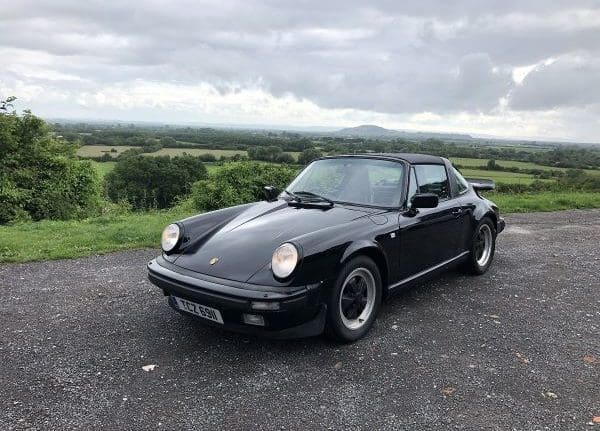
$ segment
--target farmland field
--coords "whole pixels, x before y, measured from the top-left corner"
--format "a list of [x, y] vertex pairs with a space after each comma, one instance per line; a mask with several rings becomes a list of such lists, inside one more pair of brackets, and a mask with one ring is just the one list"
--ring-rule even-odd
[[[541, 165], [535, 163], [507, 160], [495, 160], [497, 165], [507, 168], [513, 167], [523, 169], [536, 169], [549, 171], [550, 170], [564, 171], [566, 168]], [[468, 158], [461, 158], [453, 157], [450, 158], [451, 162], [467, 168], [472, 167], [486, 166], [489, 160], [488, 159]], [[600, 170], [583, 169], [589, 174], [596, 175], [600, 175]]]
[[237, 154], [244, 156], [246, 156], [247, 152], [243, 150], [221, 150], [217, 149], [195, 148], [163, 148], [156, 152], [146, 154], [152, 156], [166, 156], [164, 155], [173, 156], [180, 155], [184, 153], [190, 154], [195, 156], [203, 154], [211, 154], [217, 157], [225, 156], [227, 157], [231, 157]]
[[[180, 155], [184, 153], [194, 155], [211, 154], [218, 158], [222, 156], [231, 157], [237, 154], [244, 156], [248, 156], [246, 150], [228, 150], [201, 148], [161, 148], [158, 152], [144, 153], [149, 156], [163, 156], [167, 155], [172, 156]], [[94, 145], [84, 145], [78, 149], [77, 154], [81, 157], [100, 157], [107, 153], [113, 157], [115, 157], [119, 154], [128, 149], [137, 147], [127, 146], [116, 146]], [[288, 152], [296, 161], [300, 153], [298, 152]], [[112, 153], [109, 151], [113, 148], [117, 149], [117, 153]]]
[[[104, 155], [104, 154], [108, 154], [114, 157], [126, 150], [136, 147], [128, 146], [118, 146], [96, 145], [82, 145], [77, 151], [77, 155], [81, 157], [100, 157]], [[109, 152], [114, 148], [117, 152]]]
[[106, 174], [113, 170], [116, 163], [117, 162], [101, 162], [91, 161], [92, 164], [94, 168], [98, 173], [100, 177], [100, 178], [104, 178]]
[[[529, 184], [535, 180], [534, 176], [528, 174], [508, 172], [463, 168], [459, 171], [467, 178], [492, 179], [497, 183], [516, 184]], [[548, 182], [553, 180], [544, 180]]]

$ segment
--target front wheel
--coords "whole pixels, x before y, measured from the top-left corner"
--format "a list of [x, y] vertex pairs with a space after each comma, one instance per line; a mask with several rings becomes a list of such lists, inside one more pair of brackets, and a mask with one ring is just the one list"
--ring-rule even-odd
[[340, 341], [349, 342], [362, 338], [370, 329], [379, 311], [382, 297], [382, 286], [381, 279], [377, 265], [369, 257], [361, 256], [351, 260], [342, 269], [330, 293], [328, 301], [328, 319], [327, 324], [328, 332]]
[[484, 217], [478, 225], [473, 236], [471, 251], [467, 265], [469, 271], [474, 274], [479, 275], [484, 274], [489, 268], [492, 262], [495, 251], [496, 230], [495, 229], [494, 224], [490, 218]]

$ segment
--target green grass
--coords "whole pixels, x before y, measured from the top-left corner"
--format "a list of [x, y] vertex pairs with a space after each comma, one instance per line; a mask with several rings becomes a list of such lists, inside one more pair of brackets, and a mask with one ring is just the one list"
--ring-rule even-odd
[[116, 163], [117, 162], [101, 162], [91, 161], [92, 164], [94, 168], [98, 173], [101, 179], [105, 177], [106, 174], [113, 170]]
[[158, 248], [160, 241], [160, 235], [164, 226], [171, 222], [191, 215], [191, 213], [180, 210], [170, 210], [168, 211], [105, 216], [76, 221], [53, 221], [25, 222], [12, 225], [0, 226], [0, 262], [20, 262], [53, 259], [71, 258], [101, 254], [114, 251], [147, 247]]
[[545, 212], [572, 209], [600, 208], [600, 192], [543, 192], [541, 193], [513, 194], [490, 193], [486, 196], [497, 204], [500, 209], [501, 213]]
[[[29, 222], [0, 226], [0, 262], [21, 262], [41, 260], [71, 258], [102, 254], [115, 251], [148, 247], [158, 248], [162, 229], [170, 222], [193, 215], [195, 211], [185, 206], [165, 211], [104, 216], [77, 221], [51, 221]], [[533, 194], [510, 194], [489, 193], [488, 197], [498, 204], [502, 213], [542, 211], [552, 211], [577, 208], [600, 208], [600, 193], [577, 193], [565, 192], [553, 193], [546, 192]]]
[[[551, 170], [553, 169], [560, 170], [564, 168], [555, 168], [548, 166], [539, 165], [534, 163], [508, 160], [496, 160], [497, 164], [503, 167], [515, 167], [523, 169], [530, 169]], [[489, 160], [490, 159], [465, 158], [461, 158], [451, 157], [450, 159], [452, 163], [455, 163], [465, 167], [469, 167], [486, 166]]]
[[[553, 170], [558, 171], [563, 171], [567, 170], [566, 168], [546, 166], [530, 162], [526, 162], [507, 160], [496, 160], [497, 165], [508, 168], [513, 167], [524, 169], [535, 169], [547, 171]], [[451, 162], [462, 166], [466, 169], [472, 167], [486, 166], [489, 160], [490, 159], [464, 158], [450, 157]], [[600, 170], [584, 169], [585, 172], [592, 175], [600, 175]], [[507, 171], [502, 173], [508, 173]]]
[[468, 178], [491, 179], [497, 183], [516, 184], [529, 184], [535, 180], [534, 176], [529, 174], [506, 172], [471, 169], [467, 168], [462, 168], [461, 173]]

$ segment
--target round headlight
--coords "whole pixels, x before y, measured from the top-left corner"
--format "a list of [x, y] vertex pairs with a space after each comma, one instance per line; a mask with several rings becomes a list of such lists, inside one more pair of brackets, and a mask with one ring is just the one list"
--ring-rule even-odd
[[294, 270], [298, 262], [298, 256], [299, 256], [297, 248], [292, 243], [284, 243], [274, 251], [271, 264], [273, 274], [279, 278], [287, 278]]
[[161, 245], [162, 249], [166, 252], [172, 251], [175, 247], [179, 241], [181, 232], [180, 227], [176, 224], [170, 224], [163, 230], [161, 240]]

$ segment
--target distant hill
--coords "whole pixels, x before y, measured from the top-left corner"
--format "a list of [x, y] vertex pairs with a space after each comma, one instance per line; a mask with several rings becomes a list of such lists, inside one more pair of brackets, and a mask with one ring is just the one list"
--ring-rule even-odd
[[397, 131], [389, 129], [374, 125], [360, 125], [360, 126], [342, 129], [336, 132], [337, 135], [349, 136], [366, 137], [371, 137], [392, 136], [397, 135]]
[[432, 138], [447, 140], [473, 140], [472, 136], [467, 134], [449, 133], [423, 132], [393, 130], [374, 125], [362, 125], [355, 127], [345, 128], [333, 133], [336, 136], [374, 138], [397, 138], [421, 140]]

